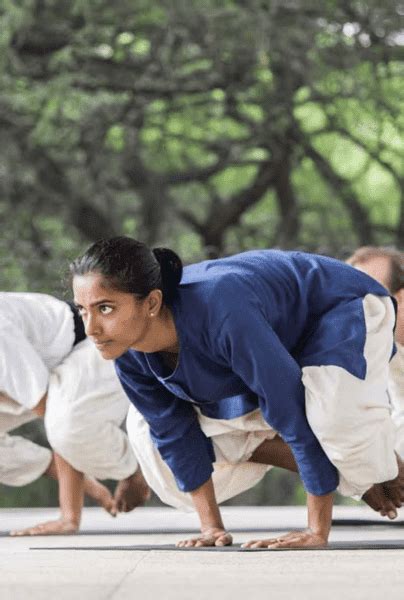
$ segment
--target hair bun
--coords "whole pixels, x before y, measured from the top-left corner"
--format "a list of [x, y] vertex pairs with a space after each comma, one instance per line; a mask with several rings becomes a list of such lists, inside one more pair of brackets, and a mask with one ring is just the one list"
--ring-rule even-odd
[[182, 278], [183, 268], [182, 262], [178, 255], [172, 250], [165, 248], [154, 248], [152, 251], [156, 259], [160, 265], [164, 297], [167, 302], [171, 301], [175, 295], [178, 286]]

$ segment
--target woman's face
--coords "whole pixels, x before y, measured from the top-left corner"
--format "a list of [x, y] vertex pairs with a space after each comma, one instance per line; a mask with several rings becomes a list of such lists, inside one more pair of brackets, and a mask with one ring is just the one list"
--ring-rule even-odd
[[73, 281], [74, 299], [83, 320], [87, 336], [91, 338], [105, 359], [116, 359], [130, 348], [146, 352], [150, 351], [151, 306], [149, 297], [139, 300], [132, 294], [115, 290], [108, 286], [102, 276], [97, 273], [89, 273], [85, 275], [75, 275]]

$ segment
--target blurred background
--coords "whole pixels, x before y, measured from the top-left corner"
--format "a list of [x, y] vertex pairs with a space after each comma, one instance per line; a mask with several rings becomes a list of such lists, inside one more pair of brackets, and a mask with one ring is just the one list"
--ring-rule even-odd
[[[344, 258], [361, 244], [404, 246], [404, 0], [116, 0], [2, 0], [0, 6], [0, 289], [7, 291], [45, 292], [67, 298], [70, 293], [65, 283], [66, 264], [94, 240], [124, 233], [151, 244], [173, 247], [186, 263], [261, 247], [296, 248]], [[297, 477], [274, 469], [258, 487], [233, 502], [259, 504], [291, 504], [304, 502], [304, 494]], [[57, 487], [44, 478], [21, 489], [0, 486], [0, 506], [57, 506]], [[24, 427], [23, 435], [47, 444], [39, 421]]]

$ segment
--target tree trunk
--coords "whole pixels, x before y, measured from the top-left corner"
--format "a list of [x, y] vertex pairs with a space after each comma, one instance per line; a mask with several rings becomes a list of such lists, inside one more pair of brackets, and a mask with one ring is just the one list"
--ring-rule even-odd
[[290, 154], [285, 152], [283, 159], [280, 163], [275, 177], [274, 184], [279, 212], [281, 219], [277, 242], [280, 247], [288, 249], [296, 247], [300, 228], [299, 209], [292, 185], [291, 178]]

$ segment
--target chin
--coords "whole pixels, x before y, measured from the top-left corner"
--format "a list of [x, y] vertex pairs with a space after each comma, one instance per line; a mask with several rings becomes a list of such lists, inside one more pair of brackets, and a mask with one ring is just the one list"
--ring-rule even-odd
[[122, 349], [119, 349], [106, 346], [108, 347], [97, 347], [98, 350], [103, 358], [107, 360], [113, 360], [120, 357], [123, 353]]

